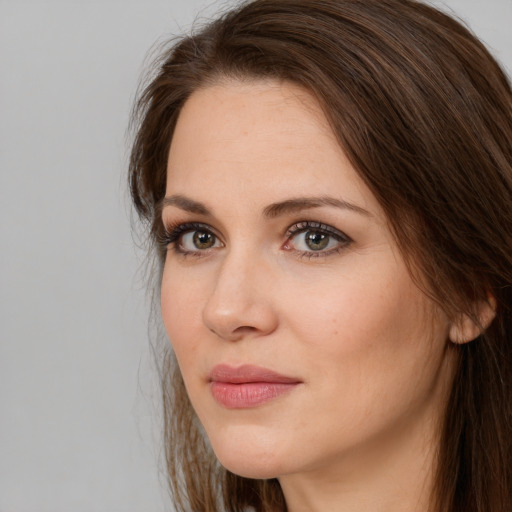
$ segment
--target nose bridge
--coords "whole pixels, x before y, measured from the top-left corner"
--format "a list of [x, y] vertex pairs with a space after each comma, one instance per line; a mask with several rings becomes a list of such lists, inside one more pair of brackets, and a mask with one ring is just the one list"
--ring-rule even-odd
[[277, 322], [277, 316], [272, 306], [271, 287], [271, 276], [264, 259], [260, 253], [241, 245], [227, 251], [219, 266], [213, 289], [205, 305], [203, 313], [203, 320], [208, 329], [224, 339], [231, 340], [236, 340], [248, 335], [257, 336], [267, 334], [275, 329]]

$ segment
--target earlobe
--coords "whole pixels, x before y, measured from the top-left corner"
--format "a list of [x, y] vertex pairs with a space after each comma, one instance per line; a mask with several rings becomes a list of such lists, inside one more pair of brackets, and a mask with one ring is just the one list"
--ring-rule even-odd
[[450, 327], [449, 334], [450, 341], [456, 344], [463, 344], [472, 341], [482, 334], [489, 326], [496, 315], [496, 300], [490, 295], [488, 300], [478, 303], [477, 314], [477, 320], [466, 314], [461, 314], [455, 318]]

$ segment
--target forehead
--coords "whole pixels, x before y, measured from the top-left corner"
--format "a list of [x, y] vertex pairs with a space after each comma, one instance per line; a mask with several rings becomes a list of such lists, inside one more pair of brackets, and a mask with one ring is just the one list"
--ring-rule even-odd
[[268, 202], [283, 200], [283, 196], [339, 195], [343, 199], [359, 202], [362, 207], [375, 210], [379, 208], [373, 196], [356, 173], [337, 141], [316, 99], [301, 87], [286, 82], [266, 81], [243, 83], [232, 81], [201, 89], [192, 94], [181, 111], [169, 152], [167, 186], [167, 194], [198, 194], [197, 199], [221, 198], [228, 193], [236, 193], [249, 201]]

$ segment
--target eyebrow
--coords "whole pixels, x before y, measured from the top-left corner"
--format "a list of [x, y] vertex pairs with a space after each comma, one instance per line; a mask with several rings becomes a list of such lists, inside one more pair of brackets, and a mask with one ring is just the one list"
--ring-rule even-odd
[[161, 211], [167, 206], [174, 206], [189, 212], [207, 216], [211, 214], [207, 207], [203, 203], [193, 200], [182, 195], [171, 195], [163, 198], [159, 206], [159, 210]]
[[[263, 215], [268, 218], [275, 218], [282, 215], [288, 214], [307, 209], [317, 208], [326, 206], [339, 208], [348, 210], [368, 217], [372, 216], [368, 211], [359, 206], [341, 199], [334, 198], [329, 196], [322, 196], [320, 197], [305, 197], [293, 198], [283, 201], [273, 203], [263, 209]], [[165, 197], [161, 200], [160, 211], [167, 206], [174, 206], [188, 212], [206, 216], [212, 215], [209, 209], [202, 203], [191, 199], [182, 195], [177, 194]]]
[[373, 216], [368, 211], [361, 207], [341, 199], [334, 198], [329, 196], [323, 196], [319, 197], [306, 197], [294, 198], [280, 202], [273, 203], [264, 209], [264, 213], [265, 217], [272, 218], [282, 215], [287, 214], [306, 209], [319, 208], [319, 207], [328, 206], [349, 210], [363, 215], [369, 217]]

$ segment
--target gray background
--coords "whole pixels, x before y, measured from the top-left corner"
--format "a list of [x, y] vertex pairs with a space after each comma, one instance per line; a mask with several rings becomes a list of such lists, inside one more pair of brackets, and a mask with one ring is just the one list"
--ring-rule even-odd
[[[141, 275], [136, 272], [144, 255], [136, 251], [130, 232], [130, 211], [124, 181], [127, 151], [125, 133], [131, 104], [146, 53], [155, 42], [189, 27], [198, 11], [207, 16], [220, 6], [203, 0], [0, 0], [0, 438], [0, 512], [158, 512], [171, 509], [159, 472], [158, 400], [147, 337], [147, 308]], [[449, 0], [444, 5], [466, 20], [508, 69], [512, 69], [512, 0]]]

